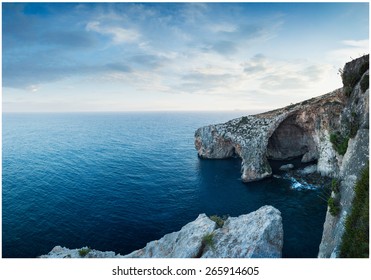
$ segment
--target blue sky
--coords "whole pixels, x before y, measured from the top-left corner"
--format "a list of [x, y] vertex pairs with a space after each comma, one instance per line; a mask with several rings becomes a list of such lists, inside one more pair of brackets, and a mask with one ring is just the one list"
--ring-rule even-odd
[[368, 3], [164, 3], [105, 3], [101, 4], [77, 3], [16, 3], [2, 3], [3, 45], [2, 77], [3, 87], [3, 111], [15, 112], [28, 111], [36, 112], [91, 111], [231, 110], [260, 111], [284, 106], [329, 92], [342, 86], [338, 70], [348, 61], [369, 52], [369, 26]]

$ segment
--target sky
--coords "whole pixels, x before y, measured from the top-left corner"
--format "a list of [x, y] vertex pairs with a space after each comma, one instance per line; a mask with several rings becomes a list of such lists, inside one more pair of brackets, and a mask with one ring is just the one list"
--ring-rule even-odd
[[2, 104], [4, 112], [66, 112], [131, 111], [174, 111], [235, 110], [258, 112], [285, 106], [330, 92], [342, 86], [339, 70], [347, 62], [369, 52], [369, 3], [156, 3], [2, 3]]

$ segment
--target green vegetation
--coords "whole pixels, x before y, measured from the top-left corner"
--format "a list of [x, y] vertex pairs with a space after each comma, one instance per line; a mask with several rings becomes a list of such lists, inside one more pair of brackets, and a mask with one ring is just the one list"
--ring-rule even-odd
[[334, 193], [337, 194], [340, 192], [340, 181], [338, 181], [338, 180], [334, 178], [333, 180], [332, 178], [331, 188]]
[[209, 217], [211, 218], [210, 219], [215, 222], [218, 228], [222, 228], [226, 219], [228, 218], [228, 215], [223, 215], [223, 217], [221, 217], [217, 215], [213, 215]]
[[205, 248], [207, 246], [213, 249], [215, 248], [214, 243], [214, 239], [213, 241], [214, 235], [214, 233], [210, 233], [205, 235], [204, 235], [202, 239], [202, 247]]
[[346, 153], [348, 145], [349, 137], [347, 136], [345, 137], [340, 134], [341, 133], [335, 132], [337, 133], [332, 133], [330, 136], [330, 141], [333, 145], [333, 147], [340, 155], [344, 155]]
[[78, 250], [79, 256], [81, 257], [85, 257], [91, 250], [91, 249], [87, 247], [88, 248], [82, 248]]
[[369, 87], [369, 76], [368, 74], [364, 76], [361, 81], [360, 84], [362, 92], [365, 92]]
[[328, 205], [330, 214], [333, 216], [337, 216], [340, 212], [340, 206], [339, 199], [335, 199], [335, 198], [331, 196], [328, 200]]
[[342, 241], [340, 252], [340, 257], [349, 258], [369, 258], [369, 165], [366, 168], [362, 170], [361, 175], [355, 186], [355, 196], [352, 205], [352, 211], [347, 218], [345, 225], [345, 232]]
[[338, 131], [336, 131], [330, 134], [330, 141], [333, 145], [333, 147], [340, 155], [344, 155], [346, 153], [348, 146], [348, 142], [350, 138], [354, 138], [359, 130], [360, 124], [359, 118], [355, 112], [351, 112], [351, 116], [348, 120], [342, 121], [343, 130], [342, 132]]

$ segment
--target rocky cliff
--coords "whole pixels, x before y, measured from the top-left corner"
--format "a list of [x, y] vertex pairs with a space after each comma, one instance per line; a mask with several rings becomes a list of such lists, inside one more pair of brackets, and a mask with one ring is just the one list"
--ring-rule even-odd
[[337, 209], [328, 209], [318, 257], [337, 257], [339, 253], [339, 248], [344, 230], [344, 221], [351, 210], [354, 193], [354, 186], [361, 169], [367, 165], [369, 154], [369, 56], [367, 55], [347, 63], [341, 73], [344, 86], [330, 93], [303, 102], [265, 113], [234, 119], [223, 124], [211, 125], [200, 128], [195, 132], [195, 146], [200, 158], [217, 159], [238, 156], [242, 159], [241, 173], [243, 182], [248, 182], [262, 179], [271, 175], [272, 171], [268, 160], [286, 160], [300, 156], [302, 162], [317, 161], [316, 171], [339, 180], [339, 190], [331, 194], [332, 207]]
[[324, 175], [335, 175], [339, 170], [337, 163], [336, 154], [330, 142], [330, 131], [336, 129], [339, 123], [340, 114], [345, 105], [344, 93], [340, 89], [328, 94], [280, 109], [258, 115], [246, 116], [229, 121], [227, 123], [207, 126], [198, 129], [195, 133], [195, 146], [200, 158], [217, 159], [239, 156], [242, 160], [242, 181], [248, 182], [262, 179], [272, 175], [272, 170], [267, 159], [283, 160], [301, 157], [303, 162], [318, 161], [318, 171]]
[[256, 211], [248, 214], [237, 217], [230, 217], [223, 223], [217, 223], [209, 218], [204, 214], [200, 214], [196, 220], [189, 223], [182, 227], [180, 231], [167, 234], [160, 239], [150, 242], [143, 248], [124, 256], [111, 252], [103, 252], [90, 249], [86, 247], [79, 249], [70, 249], [59, 246], [54, 247], [47, 255], [39, 256], [42, 258], [146, 258], [276, 258], [281, 257], [282, 253], [283, 239], [283, 230], [281, 214], [278, 210], [271, 206], [264, 206]]
[[323, 234], [318, 256], [323, 258], [334, 257], [340, 257], [340, 251], [341, 242], [345, 229], [345, 222], [347, 217], [352, 210], [352, 204], [354, 196], [354, 190], [355, 184], [362, 170], [368, 165], [369, 157], [369, 85], [369, 56], [364, 56], [346, 64], [342, 73], [344, 87], [343, 92], [345, 96], [345, 105], [340, 115], [338, 131], [332, 132], [343, 141], [337, 141], [347, 143], [344, 156], [337, 154], [339, 172], [335, 174], [340, 184], [338, 191], [333, 191], [331, 195], [336, 207], [338, 207], [338, 213], [334, 215], [330, 213], [330, 207], [327, 211]]

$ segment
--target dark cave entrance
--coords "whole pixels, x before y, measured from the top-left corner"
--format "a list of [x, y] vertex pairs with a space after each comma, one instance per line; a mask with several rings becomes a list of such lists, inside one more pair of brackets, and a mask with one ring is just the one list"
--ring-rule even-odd
[[267, 150], [267, 158], [270, 160], [278, 160], [282, 161], [291, 160], [297, 158], [302, 158], [305, 154], [309, 155], [312, 154], [312, 156], [307, 156], [306, 162], [311, 161], [316, 159], [314, 155], [315, 148], [315, 144], [313, 139], [311, 133], [303, 128], [297, 123], [295, 114], [285, 119], [272, 134], [268, 141]]

